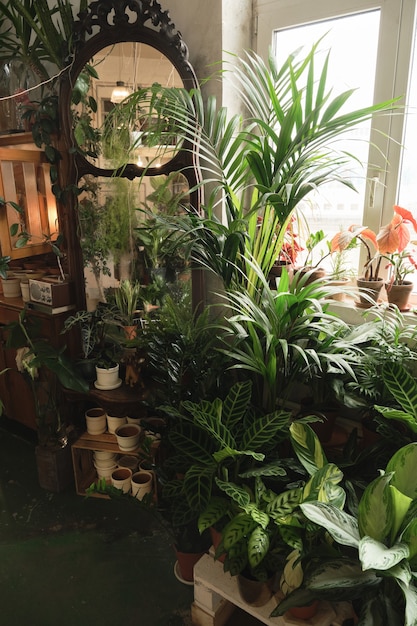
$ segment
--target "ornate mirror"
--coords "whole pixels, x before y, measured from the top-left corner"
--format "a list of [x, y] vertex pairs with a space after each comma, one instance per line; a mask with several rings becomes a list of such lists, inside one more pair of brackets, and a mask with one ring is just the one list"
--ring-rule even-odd
[[[164, 138], [156, 144], [148, 140], [154, 114], [153, 109], [129, 104], [140, 101], [140, 93], [145, 94], [156, 84], [191, 89], [197, 86], [195, 74], [188, 60], [188, 49], [168, 14], [155, 0], [98, 0], [91, 3], [75, 24], [75, 52], [68, 74], [62, 82], [60, 97], [62, 140], [67, 158], [62, 165], [60, 172], [62, 186], [75, 185], [79, 188], [78, 200], [74, 196], [60, 206], [60, 222], [68, 242], [68, 262], [70, 275], [76, 282], [76, 304], [78, 308], [85, 308], [85, 283], [100, 299], [102, 286], [94, 285], [94, 278], [113, 273], [105, 258], [108, 250], [99, 248], [103, 241], [92, 242], [100, 224], [106, 234], [113, 227], [112, 257], [117, 267], [114, 271], [117, 279], [126, 278], [131, 270], [123, 265], [134, 261], [131, 232], [133, 226], [136, 232], [143, 235], [143, 246], [152, 246], [145, 227], [152, 217], [148, 215], [150, 204], [159, 211], [174, 211], [179, 198], [199, 209], [198, 191], [187, 191], [196, 187], [197, 175], [192, 151], [186, 145], [178, 143], [166, 120], [167, 129]], [[77, 212], [78, 226], [74, 224], [74, 208]]]

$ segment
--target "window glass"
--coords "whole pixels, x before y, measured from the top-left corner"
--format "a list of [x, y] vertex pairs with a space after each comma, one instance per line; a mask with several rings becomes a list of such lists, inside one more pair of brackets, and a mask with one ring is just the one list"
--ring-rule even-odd
[[[330, 49], [328, 85], [336, 95], [349, 89], [356, 89], [342, 112], [370, 105], [373, 101], [380, 14], [379, 9], [308, 24], [276, 30], [273, 37], [273, 51], [280, 66], [288, 55], [302, 45], [307, 52], [314, 43], [323, 38], [319, 44], [320, 56], [323, 61]], [[300, 222], [300, 228], [313, 232], [323, 229], [329, 239], [342, 227], [346, 228], [353, 224], [362, 224], [370, 131], [370, 123], [362, 125], [344, 137], [343, 144], [337, 147], [355, 155], [363, 165], [353, 162], [350, 170], [345, 173], [357, 188], [356, 192], [341, 184], [331, 183], [322, 187], [320, 191], [311, 193], [301, 207], [303, 218]], [[358, 251], [353, 250], [351, 260], [353, 266], [358, 264]]]

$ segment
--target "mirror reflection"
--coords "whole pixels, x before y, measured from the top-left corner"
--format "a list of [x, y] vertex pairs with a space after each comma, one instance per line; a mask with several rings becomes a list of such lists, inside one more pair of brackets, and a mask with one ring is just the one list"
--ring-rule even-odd
[[[84, 67], [77, 79], [72, 92], [72, 112], [74, 136], [78, 146], [90, 163], [97, 167], [107, 169], [115, 169], [127, 163], [133, 163], [142, 168], [153, 167], [161, 167], [172, 159], [179, 149], [174, 132], [170, 128], [169, 120], [159, 121], [156, 110], [152, 107], [149, 88], [156, 84], [166, 87], [183, 87], [182, 79], [172, 63], [158, 50], [148, 45], [138, 42], [124, 42], [109, 46], [99, 51]], [[150, 139], [150, 133], [157, 125], [159, 130], [157, 139], [154, 133]]]
[[149, 305], [157, 305], [162, 296], [179, 282], [190, 282], [189, 263], [179, 238], [164, 222], [167, 216], [181, 215], [189, 205], [188, 182], [182, 174], [175, 172], [166, 175], [136, 178], [132, 181], [121, 177], [98, 177], [86, 176], [80, 180], [81, 193], [77, 209], [80, 241], [83, 258], [87, 303], [93, 308], [98, 301], [107, 302], [106, 292], [124, 280], [138, 281], [147, 288]]

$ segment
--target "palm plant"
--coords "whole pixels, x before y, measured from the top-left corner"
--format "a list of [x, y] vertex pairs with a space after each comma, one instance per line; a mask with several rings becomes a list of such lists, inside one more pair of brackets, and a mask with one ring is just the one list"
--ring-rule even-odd
[[[191, 211], [189, 221], [183, 217], [172, 220], [173, 226], [181, 228], [198, 261], [213, 271], [218, 272], [219, 259], [206, 250], [206, 239], [220, 238], [215, 250], [220, 249], [222, 256], [222, 276], [227, 286], [237, 284], [245, 287], [252, 297], [257, 291], [259, 284], [257, 268], [266, 276], [279, 255], [292, 212], [311, 190], [333, 181], [353, 187], [344, 174], [344, 168], [352, 158], [337, 148], [337, 141], [347, 132], [377, 112], [390, 110], [393, 106], [393, 101], [345, 113], [340, 112], [352, 94], [352, 89], [333, 97], [327, 86], [327, 59], [318, 73], [316, 67], [316, 44], [301, 61], [293, 53], [280, 68], [271, 56], [266, 64], [258, 55], [248, 53], [233, 65], [233, 77], [238, 95], [248, 111], [246, 119], [236, 116], [229, 118], [225, 109], [217, 105], [215, 98], [209, 98], [205, 105], [200, 90], [190, 93], [180, 89], [165, 89], [155, 86], [150, 90], [134, 93], [128, 100], [128, 107], [140, 109], [144, 98], [151, 98], [152, 105], [143, 108], [157, 112], [160, 120], [172, 119], [177, 139], [184, 141], [183, 146], [197, 152], [207, 194], [202, 219]], [[220, 221], [218, 217], [224, 202], [225, 219]], [[155, 123], [151, 132], [158, 133]]]

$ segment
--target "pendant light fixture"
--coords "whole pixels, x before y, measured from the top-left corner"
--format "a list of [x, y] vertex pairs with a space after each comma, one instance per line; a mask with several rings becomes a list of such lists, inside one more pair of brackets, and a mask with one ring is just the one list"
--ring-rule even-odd
[[130, 89], [125, 85], [124, 81], [117, 81], [116, 86], [113, 90], [110, 99], [113, 104], [118, 104], [130, 95]]

